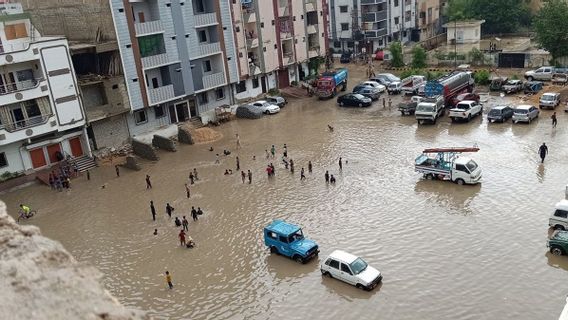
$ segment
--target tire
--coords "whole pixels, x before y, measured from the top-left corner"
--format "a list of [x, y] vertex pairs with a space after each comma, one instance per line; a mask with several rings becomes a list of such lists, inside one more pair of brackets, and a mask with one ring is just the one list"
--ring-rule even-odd
[[271, 254], [279, 254], [279, 252], [277, 248], [273, 246], [271, 246], [270, 249]]
[[330, 273], [326, 271], [322, 271], [322, 276], [329, 277], [329, 278], [333, 278], [331, 274]]
[[356, 284], [356, 288], [364, 290], [367, 290], [366, 287], [361, 284], [357, 283], [359, 284]]
[[304, 259], [300, 256], [299, 255], [295, 255], [294, 257], [293, 255], [293, 260], [301, 264], [305, 263], [304, 262]]
[[555, 225], [554, 228], [556, 230], [565, 230], [565, 227], [561, 225]]
[[467, 118], [468, 122], [470, 121], [472, 117], [471, 118], [471, 114], [469, 114]]
[[527, 77], [528, 82], [529, 81], [533, 81], [534, 78], [532, 76], [528, 76], [530, 77]]
[[426, 174], [425, 177], [427, 180], [434, 180], [434, 176], [431, 174]]
[[559, 256], [564, 255], [564, 250], [561, 250], [563, 249], [556, 247], [554, 247], [550, 249], [550, 252], [554, 255]]
[[338, 104], [342, 107], [344, 106], [344, 102], [343, 101]]
[[466, 182], [462, 179], [460, 178], [456, 180], [456, 183], [459, 185], [464, 185], [465, 183]]
[[361, 103], [359, 103], [358, 106], [359, 107], [361, 107], [359, 108], [363, 107], [363, 104]]
[[422, 125], [424, 124], [424, 120], [418, 120], [418, 122], [421, 126]]

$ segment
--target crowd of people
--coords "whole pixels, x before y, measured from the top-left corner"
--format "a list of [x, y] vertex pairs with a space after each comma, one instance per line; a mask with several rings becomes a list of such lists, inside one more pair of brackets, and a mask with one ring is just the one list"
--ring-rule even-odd
[[73, 161], [66, 159], [60, 162], [59, 167], [51, 171], [48, 178], [48, 182], [52, 190], [63, 191], [63, 189], [71, 189], [71, 178], [79, 176], [79, 169], [77, 164]]

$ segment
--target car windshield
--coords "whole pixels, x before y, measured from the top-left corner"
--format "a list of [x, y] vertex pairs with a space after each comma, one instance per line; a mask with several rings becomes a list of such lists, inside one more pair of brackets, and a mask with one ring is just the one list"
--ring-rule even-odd
[[384, 75], [386, 79], [387, 78], [390, 81], [398, 81], [398, 78], [393, 75], [386, 74], [388, 75]]
[[492, 109], [491, 111], [490, 109], [489, 115], [500, 115], [502, 113], [502, 109]]
[[467, 164], [466, 162], [466, 167], [468, 168], [470, 172], [472, 172], [478, 167], [477, 163], [472, 160], [470, 160]]
[[289, 236], [288, 235], [288, 239], [289, 243], [293, 243], [292, 242], [304, 239], [303, 233], [301, 229], [295, 233]]
[[462, 110], [466, 110], [470, 109], [470, 105], [466, 104], [459, 104], [455, 107], [458, 109]]
[[515, 109], [514, 113], [519, 114], [527, 114], [528, 112], [528, 110], [526, 109]]
[[350, 267], [354, 274], [359, 274], [364, 271], [367, 267], [368, 266], [366, 262], [362, 259], [360, 258], [358, 258], [350, 264]]
[[546, 101], [552, 101], [554, 100], [554, 96], [550, 95], [543, 95], [541, 99], [541, 100]]
[[432, 106], [428, 105], [419, 105], [417, 109], [417, 111], [422, 112], [431, 112], [435, 109]]

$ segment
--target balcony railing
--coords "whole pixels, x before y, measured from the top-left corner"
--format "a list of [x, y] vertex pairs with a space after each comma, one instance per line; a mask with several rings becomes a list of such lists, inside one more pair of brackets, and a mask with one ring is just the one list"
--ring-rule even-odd
[[252, 64], [249, 64], [249, 75], [257, 75], [261, 73], [261, 71], [260, 66], [253, 64], [255, 63], [250, 63]]
[[148, 69], [160, 66], [169, 64], [169, 59], [167, 54], [165, 53], [160, 53], [162, 54], [158, 54], [145, 57], [141, 58], [143, 67], [144, 69]]
[[364, 35], [368, 38], [377, 38], [382, 36], [387, 35], [387, 29], [385, 28], [380, 28], [382, 29], [366, 31]]
[[316, 0], [306, 0], [306, 12], [316, 11], [317, 9], [317, 4]]
[[317, 33], [317, 30], [316, 25], [308, 25], [307, 28], [307, 33], [309, 34], [313, 34]]
[[387, 20], [388, 17], [386, 9], [382, 11], [367, 13], [363, 14], [363, 22], [377, 22]]
[[199, 27], [218, 24], [217, 23], [217, 17], [216, 13], [204, 13], [200, 14], [195, 14], [195, 27]]
[[251, 23], [256, 21], [256, 13], [254, 8], [245, 8], [247, 9], [243, 9], [243, 19], [245, 23]]
[[217, 87], [224, 85], [226, 81], [225, 80], [224, 72], [220, 72], [212, 74], [203, 76], [203, 85], [204, 89], [207, 89]]
[[22, 120], [14, 122], [4, 123], [0, 126], [0, 128], [2, 128], [9, 132], [13, 132], [24, 129], [36, 126], [42, 124], [46, 123], [51, 116], [52, 115], [39, 115]]
[[155, 21], [150, 21], [142, 23], [136, 23], [134, 24], [135, 28], [136, 36], [139, 36], [151, 34], [162, 33], [164, 32], [164, 28], [162, 23], [159, 19]]
[[361, 5], [372, 5], [377, 4], [386, 3], [386, 0], [361, 0]]
[[216, 43], [211, 43], [201, 44], [198, 46], [198, 50], [197, 52], [198, 56], [205, 56], [215, 54], [220, 52], [221, 51], [221, 47], [219, 42], [214, 42]]
[[259, 44], [258, 38], [256, 37], [254, 37], [250, 38], [248, 36], [246, 42], [247, 48], [253, 48], [258, 46]]
[[148, 88], [148, 94], [151, 106], [152, 105], [153, 105], [170, 100], [175, 98], [174, 88], [173, 85], [167, 85], [162, 87], [154, 88]]
[[15, 83], [9, 83], [4, 85], [0, 85], [0, 95], [2, 95], [14, 92], [30, 89], [37, 87], [39, 84], [43, 79], [41, 78], [37, 78], [39, 79], [33, 79], [22, 81]]

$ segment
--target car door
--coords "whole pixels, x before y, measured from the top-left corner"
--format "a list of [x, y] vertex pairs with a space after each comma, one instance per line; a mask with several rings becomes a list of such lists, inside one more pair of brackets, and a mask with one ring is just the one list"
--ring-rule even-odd
[[256, 102], [252, 104], [254, 105], [252, 106], [255, 106], [259, 108], [263, 113], [264, 111], [265, 113], [266, 109], [263, 105], [264, 104]]
[[278, 249], [280, 253], [286, 256], [291, 256], [291, 251], [288, 244], [288, 240], [287, 238], [283, 236], [279, 236], [279, 242]]
[[536, 118], [538, 114], [538, 110], [534, 107], [531, 107], [529, 110], [529, 114], [531, 119], [535, 119]]
[[357, 283], [353, 274], [350, 269], [349, 266], [343, 263], [341, 263], [340, 270], [341, 279], [345, 282], [350, 284], [352, 285], [356, 285]]
[[340, 267], [340, 262], [334, 259], [330, 258], [330, 260], [328, 266], [329, 266], [328, 271], [332, 276], [333, 277], [339, 279], [343, 279], [341, 278]]

